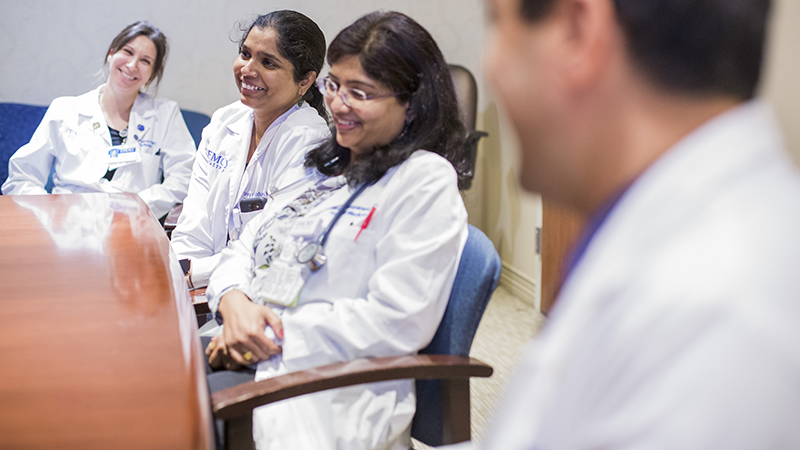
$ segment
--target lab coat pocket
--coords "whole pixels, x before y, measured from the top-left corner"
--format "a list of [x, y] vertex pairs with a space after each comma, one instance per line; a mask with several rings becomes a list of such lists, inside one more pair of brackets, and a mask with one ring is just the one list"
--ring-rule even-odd
[[161, 182], [161, 166], [160, 168], [161, 157], [150, 153], [144, 150], [141, 155], [141, 171], [144, 188], [157, 184]]
[[360, 288], [366, 291], [367, 281], [374, 271], [376, 234], [372, 229], [359, 230], [359, 227], [344, 227], [337, 232], [332, 232], [325, 247], [325, 252], [328, 257], [327, 267], [329, 279], [338, 281], [331, 285], [348, 292], [341, 292], [340, 295], [351, 297], [364, 297], [367, 292], [359, 292]]

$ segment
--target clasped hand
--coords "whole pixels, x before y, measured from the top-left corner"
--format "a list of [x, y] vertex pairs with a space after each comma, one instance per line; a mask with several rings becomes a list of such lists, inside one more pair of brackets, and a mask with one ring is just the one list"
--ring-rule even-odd
[[237, 290], [232, 290], [221, 297], [219, 305], [219, 311], [224, 320], [223, 334], [212, 339], [205, 352], [209, 357], [209, 364], [215, 369], [236, 370], [240, 367], [268, 359], [271, 355], [281, 353], [283, 349], [263, 333], [267, 326], [271, 327], [277, 337], [283, 339], [283, 328], [280, 319], [269, 307], [255, 304], [243, 293]]

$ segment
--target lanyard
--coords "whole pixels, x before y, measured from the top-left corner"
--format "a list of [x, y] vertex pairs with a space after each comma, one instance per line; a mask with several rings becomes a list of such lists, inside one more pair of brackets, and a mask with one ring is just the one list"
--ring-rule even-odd
[[[314, 171], [292, 182], [287, 185], [273, 191], [268, 190], [267, 197], [256, 197], [240, 200], [232, 212], [233, 226], [234, 235], [238, 238], [239, 230], [243, 227], [243, 222], [241, 216], [241, 212], [250, 212], [262, 210], [270, 198], [279, 193], [309, 179], [310, 178], [317, 175]], [[286, 169], [292, 169], [305, 161], [301, 160], [291, 165]]]
[[309, 263], [311, 270], [316, 271], [326, 264], [327, 258], [323, 251], [323, 248], [332, 229], [338, 220], [341, 218], [352, 203], [371, 183], [363, 183], [348, 199], [339, 209], [334, 217], [317, 241], [306, 244], [298, 253], [297, 257], [297, 261], [302, 264]]

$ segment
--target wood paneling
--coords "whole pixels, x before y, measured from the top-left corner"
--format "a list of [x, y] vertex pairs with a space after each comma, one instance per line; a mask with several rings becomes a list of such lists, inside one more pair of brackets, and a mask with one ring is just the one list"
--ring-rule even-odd
[[573, 210], [568, 209], [543, 199], [542, 234], [541, 238], [542, 242], [542, 312], [547, 314], [555, 301], [560, 287], [562, 272], [565, 261], [579, 237], [585, 222], [583, 216]]
[[150, 211], [135, 194], [74, 194], [38, 196], [0, 196], [0, 394], [0, 448], [211, 448], [209, 400], [192, 305], [181, 276], [176, 283], [166, 235]]

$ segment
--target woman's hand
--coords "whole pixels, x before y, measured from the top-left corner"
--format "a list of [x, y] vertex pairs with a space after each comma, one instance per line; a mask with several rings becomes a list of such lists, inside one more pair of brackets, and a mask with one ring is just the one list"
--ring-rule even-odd
[[224, 294], [220, 300], [219, 309], [224, 321], [223, 333], [221, 337], [226, 348], [227, 355], [240, 365], [252, 364], [261, 360], [267, 359], [273, 354], [281, 353], [282, 349], [266, 336], [264, 332], [267, 326], [271, 327], [277, 337], [283, 338], [283, 330], [281, 321], [273, 311], [268, 307], [252, 303], [246, 295], [237, 289]]
[[219, 370], [223, 369], [228, 370], [237, 370], [242, 367], [233, 357], [231, 357], [226, 346], [222, 334], [213, 338], [205, 350], [205, 353], [208, 357], [209, 365], [215, 370]]

